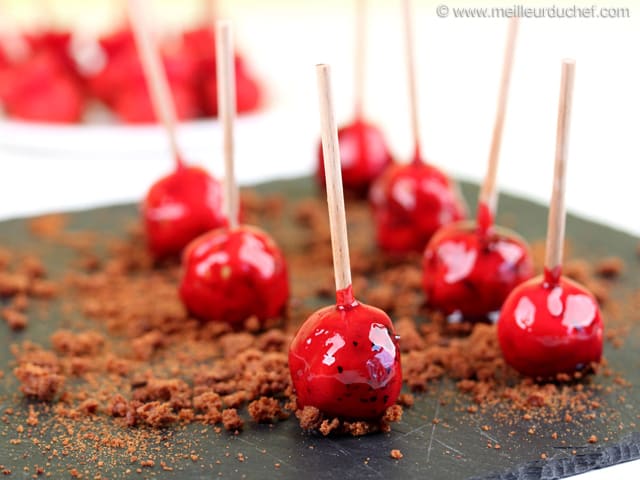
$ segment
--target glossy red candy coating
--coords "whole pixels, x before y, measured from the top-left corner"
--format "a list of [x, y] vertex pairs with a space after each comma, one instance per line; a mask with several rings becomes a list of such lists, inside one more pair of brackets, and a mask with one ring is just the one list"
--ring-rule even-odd
[[[102, 101], [116, 110], [120, 117], [126, 121], [131, 117], [138, 123], [155, 121], [155, 115], [148, 113], [151, 109], [151, 102], [147, 88], [147, 84], [138, 52], [134, 44], [126, 43], [119, 47], [107, 60], [103, 68], [88, 78], [88, 85], [92, 93]], [[171, 54], [163, 54], [162, 59], [168, 82], [173, 94], [179, 118], [189, 118], [200, 112], [197, 95], [194, 91], [195, 64], [190, 57], [179, 51]], [[146, 113], [144, 115], [136, 114], [138, 110]], [[188, 102], [184, 102], [184, 98], [189, 98]], [[133, 107], [129, 107], [128, 103], [133, 103]]]
[[37, 55], [44, 53], [54, 56], [59, 63], [64, 67], [65, 72], [77, 82], [81, 83], [81, 77], [71, 51], [73, 37], [71, 31], [55, 30], [47, 30], [34, 35], [28, 35], [25, 37], [33, 52]]
[[[392, 162], [392, 158], [382, 131], [375, 126], [360, 119], [356, 119], [353, 123], [341, 127], [338, 131], [338, 136], [341, 160], [341, 166], [343, 185], [345, 189], [362, 196], [366, 196], [373, 181], [380, 176]], [[326, 181], [325, 177], [322, 145], [320, 144], [318, 150], [317, 179], [323, 187]]]
[[344, 306], [332, 306], [321, 309], [311, 315], [301, 327], [292, 341], [289, 352], [289, 366], [299, 408], [314, 406], [327, 415], [350, 419], [376, 419], [381, 417], [386, 409], [395, 403], [402, 386], [402, 377], [399, 346], [391, 321], [384, 312], [374, 307], [359, 303], [354, 300], [353, 304]]
[[287, 269], [285, 258], [273, 240], [264, 232], [254, 227], [243, 225], [235, 229], [220, 229], [204, 234], [189, 244], [183, 255], [183, 274], [180, 286], [180, 296], [187, 309], [196, 317], [205, 321], [221, 321], [240, 326], [250, 317], [255, 315], [261, 321], [281, 316], [286, 307], [289, 296], [289, 287]]
[[504, 302], [508, 295], [516, 286], [532, 277], [534, 273], [533, 265], [529, 249], [525, 241], [515, 233], [505, 229], [494, 227], [484, 232], [473, 222], [458, 222], [443, 227], [432, 237], [425, 250], [423, 260], [423, 286], [428, 307], [443, 313], [452, 320], [463, 321], [495, 321]]
[[0, 100], [1, 102], [5, 95], [3, 92], [2, 84], [5, 71], [11, 66], [11, 63], [4, 53], [3, 49], [0, 48]]
[[378, 247], [390, 253], [401, 254], [413, 251], [422, 252], [433, 234], [444, 225], [463, 219], [466, 214], [466, 208], [457, 191], [456, 187], [443, 172], [431, 165], [419, 161], [415, 161], [407, 165], [393, 165], [371, 186], [370, 199], [373, 208]]
[[142, 212], [149, 251], [157, 258], [179, 255], [188, 243], [202, 233], [218, 228], [226, 224], [226, 220], [222, 212], [222, 192], [221, 185], [203, 169], [195, 167], [181, 167], [171, 174], [157, 181], [150, 189], [142, 205]]
[[[247, 71], [243, 61], [239, 56], [235, 56], [236, 74], [236, 108], [238, 113], [243, 113], [255, 110], [259, 108], [262, 102], [263, 93], [260, 86], [256, 79]], [[204, 78], [202, 82], [203, 100], [203, 110], [207, 115], [218, 116], [217, 80], [214, 73], [206, 74], [215, 64], [215, 58], [211, 66], [208, 61], [203, 69]]]
[[[113, 104], [114, 111], [121, 120], [127, 123], [136, 124], [144, 124], [153, 123], [157, 121], [155, 110], [148, 92], [147, 86], [143, 84], [136, 84], [127, 88], [123, 91], [114, 99]], [[172, 97], [175, 106], [176, 116], [177, 120], [184, 120], [194, 118], [200, 114], [198, 98], [191, 89], [179, 84], [177, 85], [170, 85]]]
[[199, 62], [208, 62], [213, 61], [215, 64], [216, 38], [214, 29], [209, 26], [203, 26], [198, 28], [183, 32], [182, 37], [183, 45], [185, 52], [189, 52], [190, 55]]
[[[216, 67], [215, 32], [210, 27], [203, 27], [183, 33], [184, 50], [189, 53], [197, 67], [196, 79], [197, 87], [201, 97], [202, 109], [206, 115], [217, 116], [218, 112], [217, 86], [216, 79], [217, 74]], [[261, 106], [263, 99], [262, 87], [248, 69], [242, 56], [236, 53], [234, 57], [236, 77], [236, 106], [237, 112], [242, 113], [256, 110]]]
[[521, 373], [533, 377], [552, 377], [559, 373], [571, 373], [580, 370], [591, 363], [600, 361], [603, 347], [603, 323], [596, 299], [583, 287], [562, 276], [556, 281], [549, 281], [549, 274], [545, 278], [537, 277], [522, 284], [514, 289], [503, 305], [498, 323], [498, 339], [506, 362]]
[[3, 75], [1, 90], [6, 110], [10, 115], [23, 120], [59, 123], [71, 123], [78, 122], [82, 115], [84, 104], [84, 96], [77, 83], [66, 71], [59, 58], [50, 52], [43, 52], [36, 55], [7, 71]]
[[132, 30], [128, 27], [124, 27], [100, 38], [98, 41], [103, 51], [109, 60], [117, 55], [126, 50], [136, 50], [135, 38]]

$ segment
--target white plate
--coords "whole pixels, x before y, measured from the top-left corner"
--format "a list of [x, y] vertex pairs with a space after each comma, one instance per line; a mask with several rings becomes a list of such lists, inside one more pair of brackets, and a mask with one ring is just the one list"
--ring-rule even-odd
[[[0, 124], [0, 218], [9, 218], [51, 211], [80, 209], [107, 204], [138, 201], [154, 181], [172, 170], [172, 161], [164, 133], [160, 126], [134, 126], [110, 124], [54, 125], [7, 121]], [[239, 117], [235, 126], [236, 162], [236, 175], [241, 185], [282, 178], [306, 175], [312, 172], [315, 155], [317, 124], [307, 125], [304, 120], [295, 122], [287, 112], [270, 111], [253, 115]], [[223, 169], [220, 125], [216, 119], [181, 123], [178, 131], [179, 143], [187, 162], [203, 165], [219, 178]]]

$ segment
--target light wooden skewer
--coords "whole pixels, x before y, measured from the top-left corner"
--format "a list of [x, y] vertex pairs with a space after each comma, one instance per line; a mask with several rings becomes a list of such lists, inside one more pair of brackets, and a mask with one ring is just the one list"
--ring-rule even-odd
[[410, 0], [403, 0], [403, 18], [405, 33], [407, 64], [407, 69], [409, 88], [409, 93], [411, 124], [415, 150], [414, 155], [414, 161], [421, 161], [420, 133], [418, 107], [418, 99], [415, 61], [413, 23], [411, 14], [412, 10]]
[[509, 23], [500, 84], [496, 114], [493, 130], [491, 145], [489, 154], [487, 171], [479, 195], [479, 204], [484, 204], [488, 207], [493, 219], [497, 208], [497, 194], [496, 181], [504, 123], [514, 56], [518, 27], [518, 18], [512, 17]]
[[565, 188], [566, 166], [568, 154], [570, 119], [572, 104], [575, 69], [575, 61], [566, 58], [562, 63], [562, 73], [558, 113], [557, 131], [553, 187], [548, 220], [545, 259], [545, 268], [549, 271], [553, 271], [562, 265], [565, 228]]
[[330, 79], [330, 68], [327, 64], [316, 65], [320, 113], [324, 165], [331, 236], [336, 290], [340, 291], [352, 286], [345, 210], [337, 129], [334, 113], [333, 100]]
[[356, 0], [356, 27], [355, 60], [355, 82], [354, 86], [355, 108], [355, 116], [357, 120], [363, 119], [363, 109], [365, 93], [365, 67], [366, 63], [365, 59], [366, 51], [366, 14], [367, 0]]
[[183, 160], [178, 147], [176, 129], [176, 115], [175, 106], [161, 59], [158, 47], [149, 24], [146, 12], [142, 0], [128, 0], [129, 16], [140, 56], [144, 73], [149, 90], [156, 117], [163, 123], [169, 142], [169, 146], [179, 169], [184, 166]]
[[226, 21], [218, 21], [216, 25], [216, 55], [217, 77], [217, 89], [219, 113], [223, 129], [223, 150], [225, 166], [225, 172], [224, 187], [226, 212], [231, 230], [238, 227], [239, 197], [238, 188], [235, 177], [234, 164], [234, 125], [236, 113], [236, 92], [232, 29], [230, 22]]

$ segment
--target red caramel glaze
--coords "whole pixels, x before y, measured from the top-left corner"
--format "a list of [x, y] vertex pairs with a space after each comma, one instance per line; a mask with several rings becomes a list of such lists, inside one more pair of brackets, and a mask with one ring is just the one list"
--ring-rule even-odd
[[442, 226], [463, 219], [466, 214], [466, 208], [451, 180], [441, 171], [433, 166], [418, 160], [406, 165], [392, 165], [371, 187], [370, 198], [374, 213], [378, 246], [383, 250], [393, 254], [401, 254], [413, 251], [423, 251], [432, 235]]
[[4, 102], [4, 106], [9, 115], [23, 120], [58, 123], [73, 123], [80, 120], [83, 110], [84, 95], [72, 74], [67, 71], [60, 58], [55, 54], [49, 51], [43, 51], [3, 73], [0, 83], [0, 96]]
[[398, 341], [390, 319], [382, 310], [355, 301], [350, 290], [338, 292], [339, 305], [320, 309], [312, 314], [301, 327], [292, 341], [289, 352], [289, 366], [299, 408], [314, 406], [327, 415], [350, 419], [376, 419], [381, 417], [386, 409], [395, 403], [402, 385], [402, 376]]
[[[217, 75], [216, 69], [215, 46], [215, 31], [207, 25], [199, 28], [185, 32], [183, 36], [183, 51], [190, 56], [197, 68], [195, 77], [196, 87], [201, 98], [202, 108], [205, 114], [217, 116], [218, 112], [217, 85], [216, 79]], [[251, 72], [242, 56], [237, 53], [234, 57], [236, 77], [236, 106], [238, 113], [242, 113], [256, 110], [262, 105], [264, 95], [261, 86]]]
[[472, 222], [459, 222], [441, 228], [432, 238], [424, 252], [423, 263], [423, 285], [427, 306], [448, 316], [450, 321], [495, 322], [503, 303], [513, 288], [532, 277], [534, 272], [530, 251], [525, 241], [512, 231], [493, 227], [487, 230], [486, 223], [482, 227]]
[[158, 259], [171, 256], [179, 255], [188, 243], [202, 233], [218, 228], [226, 224], [226, 219], [222, 212], [222, 190], [219, 182], [202, 169], [197, 167], [178, 167], [175, 172], [157, 181], [148, 192], [141, 208], [145, 227], [148, 247], [153, 256]]
[[[240, 57], [236, 56], [235, 60], [236, 68], [236, 108], [238, 113], [243, 113], [257, 110], [261, 105], [263, 98], [262, 90], [258, 81], [247, 72], [243, 62]], [[217, 116], [218, 112], [217, 83], [215, 76], [208, 76], [203, 82], [203, 101], [202, 99], [204, 112], [208, 115]]]
[[572, 373], [583, 369], [591, 363], [600, 361], [603, 345], [603, 323], [597, 302], [593, 295], [580, 285], [553, 272], [547, 272], [544, 277], [537, 277], [522, 284], [512, 291], [503, 306], [498, 323], [498, 338], [506, 362], [524, 375], [535, 377], [551, 377], [559, 373]]
[[[139, 124], [152, 123], [157, 121], [155, 111], [146, 84], [132, 84], [129, 88], [118, 95], [113, 101], [112, 105], [115, 112], [122, 121], [132, 124]], [[197, 117], [200, 113], [200, 108], [197, 97], [189, 86], [185, 84], [170, 85], [172, 97], [175, 106], [176, 116], [177, 120], [184, 120]]]
[[32, 52], [36, 52], [37, 55], [44, 53], [51, 55], [57, 59], [63, 67], [66, 73], [70, 75], [78, 85], [83, 82], [72, 54], [73, 40], [73, 35], [71, 31], [65, 30], [45, 30], [35, 34], [28, 34], [24, 37], [30, 47]]
[[[344, 188], [360, 196], [366, 196], [373, 181], [382, 174], [387, 167], [392, 164], [392, 158], [382, 131], [378, 128], [359, 117], [354, 122], [339, 129], [338, 134], [341, 162], [342, 179]], [[318, 158], [317, 179], [321, 186], [325, 187], [325, 177], [322, 145], [320, 144], [318, 150]]]
[[352, 285], [350, 285], [343, 289], [337, 290], [336, 295], [336, 302], [337, 308], [347, 308], [356, 306], [358, 303], [353, 294], [353, 289]]
[[480, 202], [478, 206], [477, 217], [476, 219], [477, 223], [477, 227], [479, 234], [487, 234], [494, 226], [494, 217], [492, 212], [488, 205], [484, 202]]
[[257, 228], [245, 225], [232, 230], [220, 229], [204, 234], [189, 244], [183, 255], [183, 274], [180, 285], [180, 296], [188, 311], [196, 317], [204, 321], [222, 321], [241, 327], [249, 317], [255, 316], [261, 321], [282, 316], [289, 297], [289, 286], [286, 262], [282, 253], [269, 235]]

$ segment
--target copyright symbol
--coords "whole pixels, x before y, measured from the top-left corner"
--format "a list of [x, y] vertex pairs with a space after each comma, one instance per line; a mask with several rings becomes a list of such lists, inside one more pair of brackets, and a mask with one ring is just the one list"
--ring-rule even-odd
[[449, 14], [449, 7], [445, 5], [441, 4], [436, 9], [436, 13], [438, 17], [442, 18], [446, 18]]

